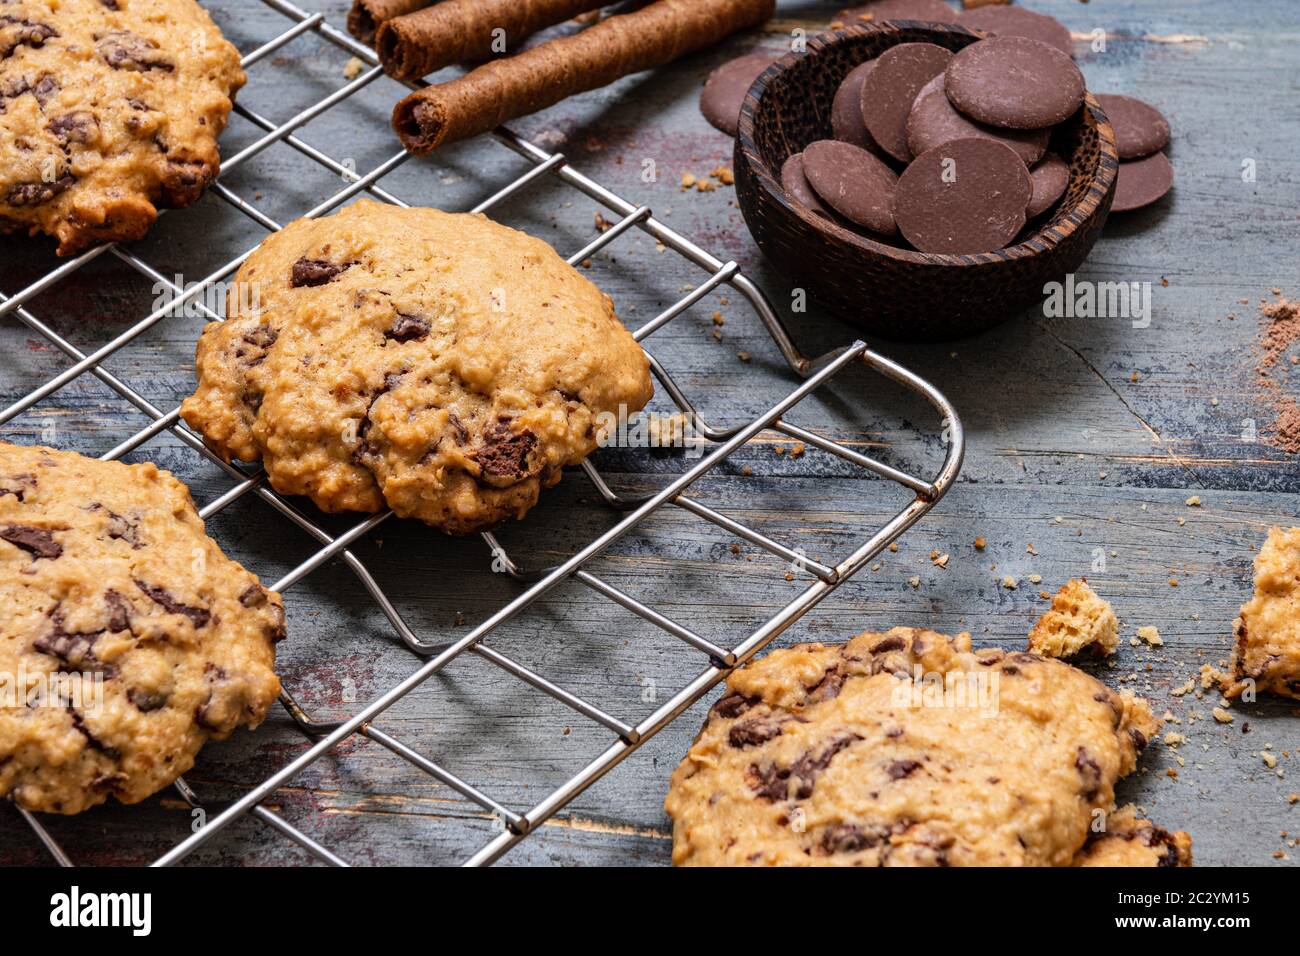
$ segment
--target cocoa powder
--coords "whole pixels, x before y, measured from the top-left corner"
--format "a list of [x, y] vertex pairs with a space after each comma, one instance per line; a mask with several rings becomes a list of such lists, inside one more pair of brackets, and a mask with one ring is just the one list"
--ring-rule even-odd
[[1285, 392], [1273, 373], [1279, 365], [1296, 364], [1300, 343], [1300, 301], [1286, 299], [1274, 290], [1278, 297], [1275, 301], [1262, 301], [1259, 310], [1261, 320], [1260, 333], [1260, 345], [1262, 356], [1256, 367], [1258, 383], [1264, 398], [1274, 412], [1274, 420], [1270, 435], [1266, 440], [1271, 444], [1293, 454], [1300, 454], [1300, 404], [1295, 397]]

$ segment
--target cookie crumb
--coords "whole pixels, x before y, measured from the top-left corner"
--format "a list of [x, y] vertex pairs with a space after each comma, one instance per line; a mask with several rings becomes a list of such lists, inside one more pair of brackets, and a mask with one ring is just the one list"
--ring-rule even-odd
[[1155, 626], [1148, 625], [1137, 628], [1137, 637], [1144, 641], [1149, 645], [1153, 647], [1163, 646], [1164, 642]]
[[1072, 579], [1063, 586], [1052, 599], [1052, 606], [1036, 622], [1028, 637], [1028, 650], [1053, 658], [1071, 657], [1088, 647], [1104, 656], [1112, 654], [1118, 646], [1118, 619], [1110, 605], [1093, 591], [1084, 580]]

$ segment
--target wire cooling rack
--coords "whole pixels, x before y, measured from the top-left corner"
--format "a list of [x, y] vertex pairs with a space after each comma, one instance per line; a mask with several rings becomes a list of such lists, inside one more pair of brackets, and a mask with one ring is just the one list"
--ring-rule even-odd
[[[657, 381], [709, 447], [700, 459], [654, 494], [636, 498], [618, 495], [589, 461], [581, 467], [603, 501], [624, 517], [559, 565], [538, 570], [520, 567], [491, 532], [482, 534], [498, 567], [529, 586], [454, 643], [425, 640], [409, 627], [372, 574], [349, 548], [392, 516], [390, 511], [370, 516], [333, 535], [267, 486], [264, 473], [245, 471], [219, 460], [179, 419], [178, 409], [162, 411], [101, 364], [183, 305], [196, 309], [210, 319], [221, 319], [200, 301], [205, 290], [234, 273], [255, 245], [196, 284], [181, 288], [125, 247], [105, 244], [67, 261], [17, 293], [0, 292], [0, 317], [13, 316], [65, 354], [73, 364], [0, 412], [1, 427], [82, 375], [93, 375], [151, 419], [150, 424], [101, 456], [116, 460], [166, 431], [225, 470], [234, 484], [199, 512], [206, 519], [247, 495], [254, 495], [298, 526], [319, 545], [313, 555], [269, 587], [284, 593], [330, 560], [340, 559], [358, 578], [402, 640], [423, 662], [406, 678], [341, 722], [316, 721], [285, 688], [281, 701], [309, 743], [301, 753], [238, 798], [208, 814], [207, 823], [154, 861], [154, 866], [175, 864], [243, 817], [254, 817], [326, 864], [347, 865], [339, 856], [262, 804], [300, 772], [353, 736], [369, 738], [485, 810], [500, 823], [494, 836], [465, 862], [474, 866], [494, 862], [714, 687], [732, 668], [747, 661], [922, 517], [955, 481], [965, 445], [960, 420], [946, 398], [928, 382], [858, 342], [813, 360], [800, 354], [769, 302], [733, 261], [723, 262], [656, 219], [650, 208], [627, 201], [569, 165], [562, 153], [547, 151], [502, 128], [492, 136], [532, 164], [530, 169], [474, 208], [483, 213], [544, 177], [554, 177], [612, 211], [618, 218], [586, 246], [567, 258], [572, 265], [583, 261], [637, 228], [708, 274], [703, 281], [633, 333], [640, 343], [724, 284], [743, 295], [801, 382], [786, 397], [741, 427], [712, 427], [653, 354], [648, 356]], [[391, 706], [465, 654], [475, 655], [611, 732], [611, 744], [577, 773], [528, 809], [513, 809], [375, 725]], [[589, 571], [592, 560], [668, 505], [683, 510], [777, 556], [813, 578], [810, 584], [780, 611], [733, 646], [716, 644]], [[913, 499], [838, 564], [823, 564], [686, 494], [693, 484], [766, 429], [774, 430], [907, 488]], [[702, 671], [646, 717], [632, 723], [589, 702], [485, 643], [494, 629], [524, 613], [553, 588], [571, 578], [676, 638], [701, 656]], [[920, 479], [803, 428], [785, 418], [800, 401], [851, 364], [862, 364], [930, 402], [944, 425], [945, 459], [933, 479]], [[293, 132], [383, 75], [373, 52], [327, 22], [283, 0], [263, 0], [291, 22], [286, 30], [242, 58], [246, 68], [311, 31], [370, 65], [348, 83], [284, 122], [275, 122], [238, 103], [235, 110], [265, 133], [222, 163], [223, 176], [274, 144], [284, 144], [343, 178], [348, 185], [304, 215], [323, 216], [362, 192], [387, 202], [406, 205], [380, 185], [384, 177], [411, 157], [402, 151], [362, 175], [299, 138]], [[151, 281], [172, 291], [173, 299], [88, 355], [32, 314], [26, 303], [100, 256], [113, 255]], [[269, 231], [281, 225], [218, 179], [211, 192]], [[65, 866], [75, 862], [35, 815], [15, 806], [54, 858]], [[175, 788], [190, 808], [203, 809], [196, 794], [182, 778]]]

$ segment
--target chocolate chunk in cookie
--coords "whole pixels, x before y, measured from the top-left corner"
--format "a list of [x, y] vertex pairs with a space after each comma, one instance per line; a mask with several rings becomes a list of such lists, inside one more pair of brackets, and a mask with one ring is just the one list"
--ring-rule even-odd
[[36, 559], [47, 559], [51, 560], [59, 558], [63, 552], [62, 546], [55, 540], [53, 532], [49, 529], [18, 524], [0, 525], [0, 539], [9, 543], [31, 555]]
[[325, 284], [350, 267], [354, 263], [348, 262], [338, 263], [318, 258], [300, 257], [292, 266], [290, 284], [292, 288], [313, 287]]

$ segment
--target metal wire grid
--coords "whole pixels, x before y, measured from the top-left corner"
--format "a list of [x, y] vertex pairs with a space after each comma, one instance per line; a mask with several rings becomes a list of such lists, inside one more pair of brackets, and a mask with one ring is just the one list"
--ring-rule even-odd
[[[500, 831], [465, 863], [477, 865], [492, 863], [705, 694], [733, 667], [745, 662], [923, 516], [954, 482], [965, 448], [961, 423], [950, 403], [932, 384], [858, 343], [814, 360], [800, 354], [767, 299], [731, 262], [723, 262], [656, 220], [648, 207], [630, 203], [568, 165], [563, 153], [550, 153], [502, 128], [493, 137], [530, 162], [533, 167], [474, 208], [484, 212], [545, 176], [554, 176], [614, 212], [619, 220], [567, 260], [577, 264], [636, 227], [707, 272], [707, 278], [633, 334], [641, 342], [724, 283], [743, 294], [802, 383], [777, 404], [741, 427], [710, 426], [657, 360], [647, 352], [654, 375], [668, 395], [714, 449], [655, 494], [635, 499], [617, 494], [589, 461], [581, 468], [607, 504], [626, 513], [618, 523], [558, 566], [536, 570], [519, 567], [490, 532], [482, 535], [496, 561], [515, 578], [531, 586], [453, 644], [423, 641], [405, 622], [374, 577], [349, 547], [392, 515], [387, 511], [364, 518], [342, 534], [331, 535], [266, 485], [264, 472], [247, 472], [222, 461], [179, 421], [178, 409], [162, 411], [100, 364], [179, 307], [191, 303], [213, 321], [221, 319], [197, 300], [204, 290], [234, 272], [253, 248], [184, 291], [128, 249], [104, 244], [68, 261], [12, 296], [0, 291], [0, 316], [13, 315], [64, 353], [74, 364], [1, 412], [1, 426], [83, 374], [91, 374], [150, 418], [152, 423], [101, 456], [106, 460], [117, 459], [166, 431], [228, 472], [235, 484], [199, 511], [205, 519], [251, 492], [318, 541], [318, 551], [270, 587], [283, 592], [331, 559], [341, 559], [363, 584], [405, 644], [425, 661], [415, 672], [343, 722], [315, 722], [286, 689], [280, 700], [311, 744], [304, 752], [213, 816], [203, 827], [154, 861], [154, 866], [177, 863], [245, 814], [253, 816], [326, 864], [346, 866], [346, 861], [260, 803], [278, 788], [355, 733], [371, 739], [494, 815], [502, 824]], [[614, 742], [584, 768], [525, 812], [511, 809], [373, 724], [389, 707], [468, 651], [613, 732]], [[815, 580], [775, 615], [733, 647], [721, 647], [590, 573], [585, 566], [659, 509], [670, 503], [808, 571]], [[839, 564], [826, 566], [686, 495], [687, 489], [753, 437], [771, 428], [907, 487], [915, 498]], [[571, 577], [707, 656], [701, 673], [648, 716], [632, 724], [560, 687], [485, 643], [486, 636]], [[938, 411], [946, 430], [946, 458], [933, 480], [919, 479], [783, 420], [790, 409], [849, 364], [859, 362], [922, 396]], [[82, 352], [30, 312], [25, 303], [104, 253], [114, 255], [150, 280], [171, 289], [174, 299], [89, 355]], [[247, 68], [310, 30], [371, 66], [340, 89], [279, 124], [239, 104], [234, 109], [266, 134], [223, 162], [223, 175], [276, 143], [284, 143], [350, 182], [346, 187], [304, 215], [319, 217], [364, 191], [383, 201], [406, 206], [378, 182], [410, 157], [402, 151], [361, 176], [296, 136], [294, 131], [381, 76], [374, 53], [325, 21], [283, 0], [263, 0], [292, 21], [290, 28], [242, 58]], [[218, 180], [211, 191], [269, 231], [281, 226]], [[14, 806], [62, 866], [73, 861], [35, 815]], [[175, 787], [189, 807], [202, 808], [198, 794], [181, 778]]]

